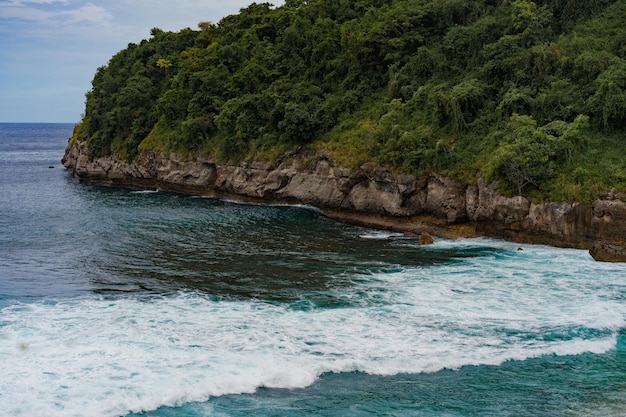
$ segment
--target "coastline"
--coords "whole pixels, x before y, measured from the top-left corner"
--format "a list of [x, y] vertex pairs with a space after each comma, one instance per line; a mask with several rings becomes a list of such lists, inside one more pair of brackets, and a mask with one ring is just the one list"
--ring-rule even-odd
[[498, 185], [477, 179], [475, 184], [462, 183], [438, 174], [421, 177], [396, 173], [381, 167], [363, 166], [357, 173], [336, 165], [325, 155], [308, 156], [290, 155], [274, 163], [254, 161], [237, 164], [221, 163], [201, 158], [188, 159], [172, 154], [166, 156], [151, 152], [143, 152], [132, 164], [110, 156], [88, 160], [86, 142], [74, 141], [69, 143], [62, 161], [64, 166], [83, 182], [138, 189], [155, 189], [171, 192], [221, 197], [259, 203], [304, 204], [314, 206], [330, 217], [343, 222], [418, 236], [425, 234], [443, 238], [492, 237], [522, 243], [546, 244], [551, 246], [589, 249], [596, 260], [618, 262], [626, 262], [626, 204], [614, 193], [609, 193], [590, 205], [573, 202], [538, 202], [521, 196], [507, 197], [498, 194]]

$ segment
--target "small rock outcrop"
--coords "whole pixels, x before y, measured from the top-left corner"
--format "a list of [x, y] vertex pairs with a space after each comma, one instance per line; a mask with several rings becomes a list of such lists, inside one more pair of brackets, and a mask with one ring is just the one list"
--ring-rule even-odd
[[601, 242], [595, 242], [591, 247], [589, 251], [591, 256], [597, 261], [608, 262], [626, 262], [626, 246], [621, 245], [613, 243]]
[[430, 245], [434, 244], [434, 240], [432, 236], [427, 232], [422, 232], [419, 239], [419, 244], [422, 245]]
[[258, 161], [237, 164], [221, 163], [201, 158], [186, 158], [176, 154], [164, 155], [152, 152], [143, 152], [132, 164], [110, 156], [89, 160], [86, 143], [75, 141], [68, 145], [62, 163], [83, 181], [119, 186], [154, 188], [170, 191], [211, 195], [230, 195], [267, 201], [283, 201], [307, 204], [338, 213], [344, 219], [360, 216], [383, 216], [385, 221], [375, 220], [376, 224], [393, 222], [393, 228], [424, 236], [422, 232], [450, 236], [450, 229], [462, 236], [479, 234], [519, 241], [577, 247], [592, 247], [592, 253], [597, 260], [626, 260], [618, 244], [626, 235], [626, 205], [618, 193], [607, 193], [591, 205], [574, 202], [550, 202], [534, 201], [521, 196], [509, 197], [499, 195], [497, 183], [487, 183], [480, 178], [473, 184], [466, 184], [436, 173], [422, 177], [396, 173], [382, 167], [365, 165], [355, 172], [336, 166], [332, 160], [324, 155], [311, 156], [291, 155], [274, 164]]

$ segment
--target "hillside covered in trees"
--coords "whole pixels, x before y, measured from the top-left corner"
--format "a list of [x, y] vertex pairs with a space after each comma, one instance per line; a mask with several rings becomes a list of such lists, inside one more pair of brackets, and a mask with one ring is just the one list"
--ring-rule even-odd
[[309, 150], [327, 152], [338, 164], [353, 168], [367, 162], [418, 175], [435, 171], [472, 182], [479, 175], [502, 184], [507, 192], [543, 198], [586, 201], [611, 188], [626, 190], [626, 0], [541, 0], [288, 0], [283, 7], [255, 3], [218, 23], [201, 22], [196, 30], [186, 29], [172, 33], [153, 28], [150, 39], [128, 46], [97, 71], [86, 99], [85, 115], [74, 135], [87, 140], [90, 158], [112, 154], [131, 161], [142, 150], [209, 156], [217, 160], [272, 159], [286, 152]]

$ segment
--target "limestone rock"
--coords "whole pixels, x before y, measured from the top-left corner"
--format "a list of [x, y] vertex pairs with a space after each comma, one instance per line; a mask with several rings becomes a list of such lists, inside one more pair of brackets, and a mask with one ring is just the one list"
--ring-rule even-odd
[[594, 202], [592, 209], [592, 215], [590, 228], [594, 237], [600, 237], [604, 240], [611, 241], [623, 239], [626, 234], [626, 203], [620, 200], [603, 200], [599, 199]]
[[[220, 163], [198, 157], [187, 158], [174, 154], [165, 155], [153, 152], [142, 152], [133, 163], [110, 156], [89, 160], [86, 141], [74, 141], [68, 145], [61, 163], [81, 180], [115, 185], [158, 188], [172, 191], [210, 194], [218, 192], [259, 199], [298, 202], [360, 215], [376, 215], [402, 222], [416, 216], [428, 217], [428, 223], [448, 228], [469, 226], [495, 235], [515, 239], [516, 234], [525, 233], [524, 241], [553, 241], [561, 245], [586, 246], [595, 241], [591, 253], [599, 260], [626, 261], [623, 247], [613, 242], [622, 242], [626, 233], [626, 206], [623, 193], [612, 190], [590, 205], [573, 202], [544, 202], [532, 201], [522, 196], [508, 197], [498, 194], [498, 184], [485, 182], [480, 176], [474, 184], [466, 184], [436, 173], [422, 177], [396, 173], [386, 168], [367, 164], [355, 172], [343, 167], [337, 167], [327, 155], [322, 154], [311, 164], [311, 154], [282, 155], [278, 162], [251, 161], [240, 164]], [[423, 242], [429, 242], [428, 236], [422, 235]]]
[[450, 223], [458, 223], [467, 220], [466, 201], [466, 189], [465, 185], [438, 174], [434, 174], [429, 177], [427, 198], [426, 203], [426, 211], [433, 214], [438, 217], [445, 218]]
[[608, 262], [626, 262], [626, 247], [618, 244], [603, 242], [597, 242], [592, 245], [589, 251], [590, 255], [597, 261]]

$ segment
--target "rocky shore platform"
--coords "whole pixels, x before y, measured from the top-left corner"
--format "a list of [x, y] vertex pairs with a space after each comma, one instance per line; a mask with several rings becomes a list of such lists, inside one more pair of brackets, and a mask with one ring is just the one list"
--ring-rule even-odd
[[485, 182], [480, 177], [473, 183], [464, 183], [436, 173], [422, 177], [400, 174], [381, 167], [365, 165], [355, 172], [337, 165], [326, 155], [288, 155], [273, 163], [258, 161], [230, 164], [199, 158], [187, 158], [174, 154], [164, 155], [152, 152], [143, 152], [131, 163], [110, 156], [89, 160], [85, 141], [70, 141], [62, 161], [81, 181], [106, 185], [224, 197], [263, 202], [305, 204], [317, 207], [331, 217], [354, 224], [402, 232], [411, 235], [424, 237], [426, 244], [429, 236], [452, 238], [487, 236], [519, 242], [588, 249], [597, 261], [626, 262], [626, 204], [618, 193], [607, 193], [592, 203], [536, 201], [521, 196], [509, 197], [498, 194], [498, 184]]

